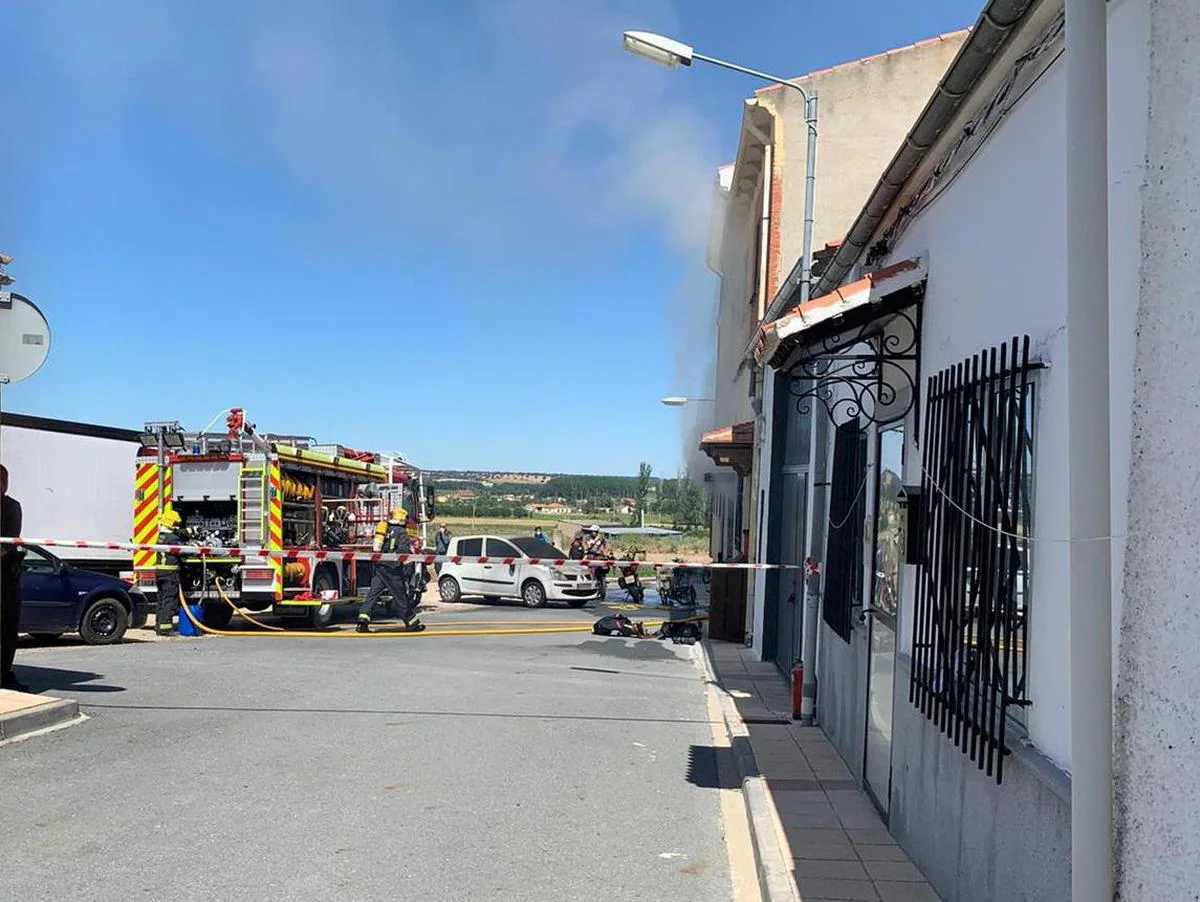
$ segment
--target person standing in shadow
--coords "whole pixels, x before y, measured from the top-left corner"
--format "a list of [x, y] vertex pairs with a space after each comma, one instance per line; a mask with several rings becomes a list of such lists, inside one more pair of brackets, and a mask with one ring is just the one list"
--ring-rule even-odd
[[[12, 670], [15, 654], [20, 621], [21, 603], [21, 574], [24, 552], [19, 546], [5, 545], [0, 549], [0, 688], [28, 693], [29, 688], [17, 680]], [[20, 503], [8, 495], [8, 470], [0, 464], [0, 536], [19, 539], [22, 527], [22, 509]]]

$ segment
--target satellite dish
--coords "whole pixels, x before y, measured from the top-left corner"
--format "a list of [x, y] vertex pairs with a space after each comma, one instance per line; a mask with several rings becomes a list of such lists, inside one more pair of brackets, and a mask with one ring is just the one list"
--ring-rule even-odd
[[24, 380], [38, 371], [48, 356], [51, 340], [49, 326], [41, 311], [28, 299], [16, 293], [0, 292], [0, 384]]

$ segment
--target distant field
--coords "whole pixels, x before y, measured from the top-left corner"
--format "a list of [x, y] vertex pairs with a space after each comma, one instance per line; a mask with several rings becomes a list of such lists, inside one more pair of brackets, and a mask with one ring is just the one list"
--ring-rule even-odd
[[[487, 534], [511, 537], [531, 535], [535, 527], [540, 526], [561, 549], [566, 550], [576, 529], [576, 524], [550, 518], [509, 519], [458, 517], [438, 517], [429, 530], [431, 543], [438, 524], [447, 523], [454, 535]], [[690, 531], [679, 539], [645, 536], [630, 536], [614, 537], [609, 541], [614, 550], [635, 547], [659, 560], [677, 556], [692, 559], [707, 558], [708, 536], [706, 532]]]

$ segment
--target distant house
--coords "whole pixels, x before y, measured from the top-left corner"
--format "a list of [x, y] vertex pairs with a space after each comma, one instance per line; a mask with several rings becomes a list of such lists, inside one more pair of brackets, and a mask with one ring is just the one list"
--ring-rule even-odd
[[531, 513], [558, 515], [562, 515], [572, 513], [573, 509], [564, 503], [558, 502], [549, 502], [547, 503], [534, 503], [525, 505], [525, 510]]

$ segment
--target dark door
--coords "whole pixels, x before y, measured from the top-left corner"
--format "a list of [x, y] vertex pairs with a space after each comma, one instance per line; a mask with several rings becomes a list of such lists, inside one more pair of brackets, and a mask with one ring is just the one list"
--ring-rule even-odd
[[[782, 671], [789, 671], [799, 658], [802, 648], [803, 602], [803, 570], [789, 569], [781, 572], [776, 600], [777, 610], [773, 660]], [[801, 564], [804, 560], [806, 531], [808, 471], [804, 470], [786, 471], [782, 474], [781, 563]]]
[[68, 571], [58, 559], [35, 547], [27, 547], [21, 579], [22, 601], [20, 628], [22, 632], [63, 632], [75, 629], [76, 593], [72, 585]]

